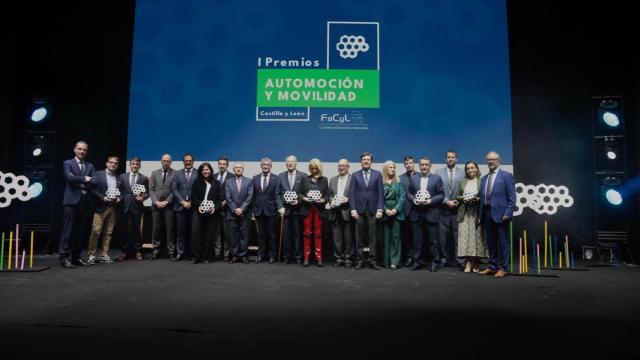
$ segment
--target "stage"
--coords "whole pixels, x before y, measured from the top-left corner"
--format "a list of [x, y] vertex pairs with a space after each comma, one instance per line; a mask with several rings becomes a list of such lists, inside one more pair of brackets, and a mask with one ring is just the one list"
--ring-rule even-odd
[[456, 357], [495, 357], [495, 343], [499, 341], [503, 356], [513, 358], [523, 355], [549, 357], [564, 351], [594, 355], [634, 354], [632, 347], [639, 334], [640, 308], [636, 299], [640, 291], [639, 268], [626, 266], [589, 268], [586, 272], [556, 271], [560, 278], [508, 277], [501, 279], [462, 272], [450, 267], [433, 274], [428, 271], [352, 269], [324, 267], [271, 264], [228, 264], [221, 262], [193, 265], [187, 262], [173, 263], [166, 259], [140, 262], [134, 260], [67, 270], [58, 266], [56, 256], [36, 258], [36, 264], [52, 266], [50, 270], [39, 273], [0, 273], [0, 332], [4, 354], [16, 353], [31, 357], [53, 354], [101, 358], [235, 354], [242, 358], [273, 355], [285, 358], [343, 358], [349, 354], [394, 357], [413, 354], [428, 357], [435, 354]]

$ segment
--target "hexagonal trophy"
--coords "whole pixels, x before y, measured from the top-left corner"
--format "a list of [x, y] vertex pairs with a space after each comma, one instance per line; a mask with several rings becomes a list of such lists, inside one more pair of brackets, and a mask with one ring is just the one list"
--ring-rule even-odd
[[307, 197], [314, 201], [318, 201], [321, 200], [322, 196], [321, 192], [318, 190], [311, 190], [307, 193]]
[[425, 202], [431, 198], [431, 197], [430, 193], [426, 190], [420, 190], [416, 192], [415, 198], [417, 201], [422, 203]]
[[115, 188], [110, 188], [112, 189], [108, 189], [105, 194], [107, 199], [112, 200], [113, 200], [120, 196], [120, 192], [119, 189]]
[[137, 196], [144, 194], [146, 191], [145, 186], [141, 184], [135, 184], [132, 188], [132, 193]]
[[215, 209], [215, 205], [213, 201], [211, 200], [203, 200], [199, 207], [202, 212], [211, 212]]
[[298, 197], [297, 193], [293, 191], [286, 191], [283, 195], [285, 202], [290, 203], [294, 202]]

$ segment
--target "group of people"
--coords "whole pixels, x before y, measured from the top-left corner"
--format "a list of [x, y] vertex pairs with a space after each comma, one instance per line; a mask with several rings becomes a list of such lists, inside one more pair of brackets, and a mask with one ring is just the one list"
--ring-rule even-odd
[[[399, 176], [394, 161], [384, 161], [381, 172], [371, 168], [373, 155], [367, 151], [360, 156], [361, 170], [351, 172], [347, 159], [338, 160], [338, 175], [329, 179], [323, 175], [323, 163], [318, 159], [310, 159], [307, 173], [298, 170], [296, 156], [286, 157], [286, 172], [272, 174], [272, 160], [264, 157], [260, 162], [261, 172], [252, 178], [244, 176], [244, 165], [237, 161], [229, 172], [229, 159], [221, 156], [217, 162], [217, 173], [207, 161], [194, 170], [194, 157], [188, 153], [183, 156], [183, 169], [173, 170], [171, 156], [166, 154], [161, 157], [161, 167], [148, 177], [139, 173], [142, 161], [137, 157], [130, 158], [130, 172], [118, 175], [119, 157], [109, 155], [104, 171], [95, 171], [94, 166], [84, 160], [88, 150], [87, 142], [79, 141], [74, 148], [75, 157], [63, 163], [66, 186], [64, 196], [64, 224], [60, 244], [60, 263], [66, 268], [113, 262], [109, 254], [113, 230], [118, 218], [125, 218], [128, 234], [118, 260], [133, 258], [144, 261], [141, 226], [145, 200], [151, 198], [153, 260], [160, 257], [163, 234], [166, 238], [166, 251], [172, 261], [189, 260], [194, 263], [217, 261], [249, 263], [248, 251], [251, 222], [255, 221], [258, 247], [256, 262], [308, 265], [314, 260], [317, 266], [323, 266], [323, 228], [327, 220], [331, 229], [334, 266], [359, 269], [365, 266], [378, 270], [383, 266], [394, 271], [403, 265], [414, 271], [426, 266], [433, 273], [453, 260], [467, 272], [475, 272], [500, 278], [506, 275], [509, 258], [507, 230], [516, 201], [515, 184], [512, 174], [500, 169], [500, 155], [490, 151], [485, 158], [490, 172], [482, 177], [477, 162], [468, 161], [461, 170], [457, 165], [457, 153], [453, 149], [446, 152], [447, 166], [431, 173], [431, 158], [419, 157], [417, 172], [414, 158], [408, 155], [403, 159], [404, 173]], [[81, 257], [83, 224], [89, 224], [89, 216], [93, 216], [86, 261]], [[480, 259], [489, 257], [487, 269], [479, 270]], [[448, 243], [454, 245], [454, 259], [448, 258]], [[101, 255], [97, 255], [97, 244], [102, 243]]]

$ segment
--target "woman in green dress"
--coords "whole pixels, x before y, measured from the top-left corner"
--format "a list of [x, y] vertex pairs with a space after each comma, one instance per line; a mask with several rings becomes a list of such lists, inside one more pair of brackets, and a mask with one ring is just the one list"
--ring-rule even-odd
[[457, 201], [461, 204], [458, 213], [458, 220], [459, 224], [458, 231], [458, 251], [457, 256], [465, 259], [465, 263], [464, 272], [478, 272], [480, 259], [488, 256], [488, 252], [482, 229], [477, 220], [477, 212], [479, 204], [480, 176], [481, 176], [477, 162], [470, 161], [465, 164], [465, 171], [466, 177], [459, 182], [456, 197]]
[[392, 161], [386, 161], [383, 165], [382, 171], [384, 191], [384, 212], [382, 221], [384, 229], [384, 266], [392, 270], [399, 268], [401, 260], [401, 246], [400, 239], [401, 223], [404, 219], [403, 207], [405, 199], [404, 187], [396, 174], [396, 164]]

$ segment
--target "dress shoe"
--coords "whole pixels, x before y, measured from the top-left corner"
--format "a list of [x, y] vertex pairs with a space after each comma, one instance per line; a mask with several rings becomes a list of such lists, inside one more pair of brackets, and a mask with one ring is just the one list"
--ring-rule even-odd
[[363, 266], [361, 262], [360, 262], [356, 263], [356, 264], [354, 268], [356, 270], [360, 270], [362, 267]]
[[73, 261], [72, 260], [73, 265], [78, 266], [89, 266], [94, 265], [85, 261], [80, 258], [77, 259]]
[[68, 259], [64, 259], [66, 260], [61, 261], [60, 265], [64, 268], [76, 268], [76, 266]]
[[[152, 255], [151, 260], [155, 260], [159, 258], [160, 258], [160, 252], [153, 252]], [[138, 260], [140, 260], [139, 258]]]
[[321, 260], [319, 260], [316, 262], [316, 266], [318, 267], [322, 267], [324, 266]]
[[239, 259], [237, 257], [233, 257], [229, 262], [231, 264], [240, 262], [239, 261]]
[[289, 258], [285, 258], [282, 263], [285, 264], [289, 264], [291, 263], [291, 259]]
[[263, 262], [263, 258], [260, 256], [258, 256], [255, 261], [257, 263], [259, 263]]
[[353, 267], [353, 264], [350, 262], [346, 263], [345, 264], [345, 268], [349, 269]]
[[381, 268], [378, 264], [374, 263], [371, 263], [370, 266], [371, 269], [377, 270], [381, 270]]
[[483, 270], [478, 272], [481, 275], [495, 275], [497, 271], [489, 268], [487, 268]]
[[231, 260], [232, 259], [228, 256], [224, 256], [223, 258], [224, 262], [229, 263]]
[[506, 276], [506, 272], [501, 269], [497, 271], [494, 276], [496, 278], [502, 278]]
[[243, 261], [244, 264], [249, 264], [250, 262], [248, 257], [244, 257], [242, 261]]
[[175, 258], [176, 263], [178, 261], [182, 261], [184, 259], [183, 255], [177, 255]]
[[412, 267], [410, 266], [414, 265], [414, 263], [412, 259], [408, 259], [404, 264], [405, 267]]
[[304, 267], [308, 267], [309, 266], [309, 262], [308, 259], [305, 259], [303, 265]]
[[275, 263], [276, 259], [275, 261], [275, 257], [271, 256], [269, 259], [268, 263], [271, 264]]
[[203, 263], [206, 264], [212, 263], [211, 262], [211, 260], [209, 259], [205, 259]]
[[123, 261], [128, 259], [128, 257], [127, 253], [121, 253], [119, 257], [115, 260], [118, 261]]
[[141, 261], [145, 260], [144, 259], [144, 255], [141, 252], [137, 252], [136, 255], [136, 260]]
[[422, 267], [418, 264], [414, 264], [409, 267], [410, 272], [411, 271], [415, 271], [421, 268]]
[[190, 264], [198, 264], [200, 261], [197, 259], [196, 258], [193, 258], [190, 260]]
[[296, 264], [298, 265], [302, 265], [302, 260], [300, 259], [296, 259]]
[[438, 270], [438, 265], [432, 263], [429, 268], [429, 271], [432, 272], [437, 272]]
[[396, 270], [397, 268], [397, 266], [393, 264], [391, 265], [390, 266], [391, 271], [392, 270]]

